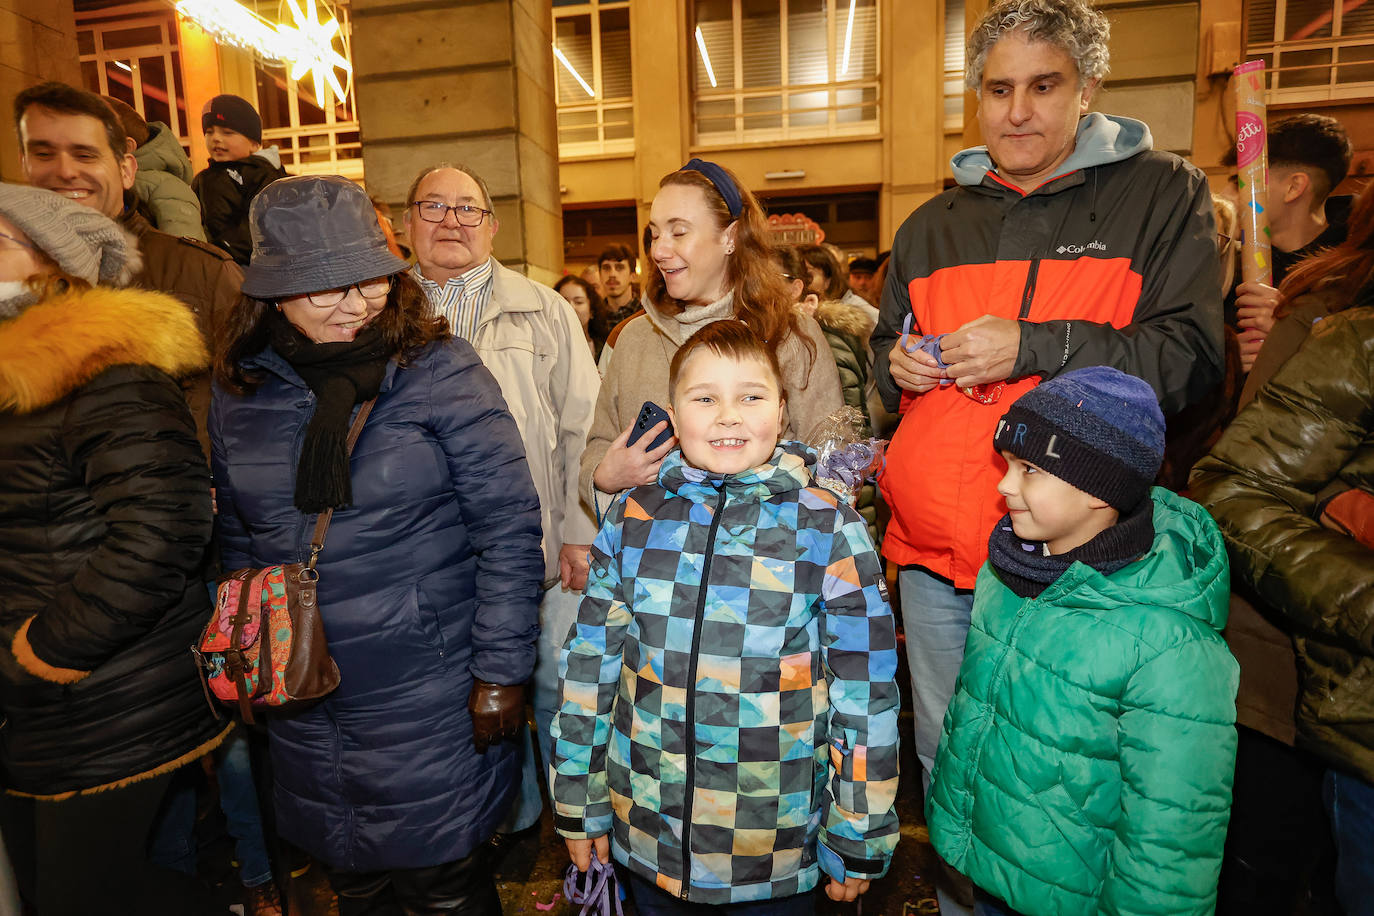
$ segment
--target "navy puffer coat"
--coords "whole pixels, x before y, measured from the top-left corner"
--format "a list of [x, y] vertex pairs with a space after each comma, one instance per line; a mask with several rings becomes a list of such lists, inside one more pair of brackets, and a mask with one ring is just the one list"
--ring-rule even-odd
[[[464, 858], [491, 835], [513, 798], [519, 770], [512, 743], [498, 744], [482, 755], [474, 751], [467, 704], [474, 677], [498, 684], [524, 683], [533, 669], [543, 560], [538, 502], [517, 429], [493, 379], [466, 341], [456, 340], [427, 347], [408, 367], [388, 366], [377, 402], [351, 457], [352, 506], [335, 512], [319, 562], [319, 600], [331, 652], [341, 671], [341, 685], [331, 696], [304, 711], [269, 716], [278, 828], [283, 836], [334, 868], [350, 871], [427, 867]], [[315, 516], [302, 514], [293, 504], [298, 455], [316, 399], [292, 368], [270, 348], [248, 362], [267, 377], [251, 397], [215, 390], [210, 422], [225, 570], [306, 560]]]

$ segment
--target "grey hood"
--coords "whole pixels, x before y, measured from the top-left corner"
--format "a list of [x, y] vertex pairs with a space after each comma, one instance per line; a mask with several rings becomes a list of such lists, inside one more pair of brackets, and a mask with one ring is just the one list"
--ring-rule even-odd
[[[1093, 112], [1080, 118], [1077, 128], [1074, 150], [1058, 171], [1059, 176], [1083, 169], [1120, 161], [1153, 148], [1152, 136], [1147, 125], [1139, 120]], [[995, 168], [987, 148], [983, 145], [959, 151], [951, 160], [953, 174], [958, 184], [964, 186], [976, 186], [982, 183], [986, 175]]]

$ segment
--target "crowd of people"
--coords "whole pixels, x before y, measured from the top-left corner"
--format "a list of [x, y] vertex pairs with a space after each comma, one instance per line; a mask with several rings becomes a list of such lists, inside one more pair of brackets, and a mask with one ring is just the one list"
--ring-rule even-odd
[[[830, 245], [774, 245], [762, 204], [729, 168], [698, 158], [661, 177], [640, 246], [610, 245], [591, 268], [546, 288], [493, 257], [500, 218], [485, 180], [467, 165], [435, 163], [414, 176], [398, 223], [352, 180], [284, 174], [251, 104], [219, 95], [201, 113], [211, 163], [196, 175], [172, 134], [117, 102], [56, 82], [25, 89], [13, 101], [26, 185], [0, 184], [0, 832], [28, 914], [209, 913], [194, 824], [209, 779], [235, 843], [245, 913], [282, 914], [281, 878], [302, 860], [319, 863], [343, 914], [501, 913], [490, 841], [537, 825], [546, 805], [577, 871], [614, 874], [639, 916], [716, 912], [765, 916], [813, 913], [817, 893], [854, 902], [886, 875], [898, 840], [898, 711], [908, 688], [942, 914], [1374, 914], [1374, 190], [1335, 196], [1351, 164], [1350, 140], [1332, 118], [1300, 114], [1269, 129], [1272, 285], [1240, 277], [1232, 200], [1181, 157], [1155, 149], [1147, 124], [1090, 109], [1109, 67], [1107, 18], [1083, 0], [996, 0], [969, 37], [966, 73], [984, 143], [953, 157], [954, 186], [912, 212], [881, 257], [847, 259]], [[245, 720], [211, 696], [195, 653], [226, 574], [307, 563], [338, 683], [321, 697]], [[841, 488], [821, 437], [843, 415], [859, 446], [890, 439], [876, 479]]]

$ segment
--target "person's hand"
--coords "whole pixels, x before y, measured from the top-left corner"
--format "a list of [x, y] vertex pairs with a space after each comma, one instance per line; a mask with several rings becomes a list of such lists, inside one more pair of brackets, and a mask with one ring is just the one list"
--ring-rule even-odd
[[833, 877], [828, 879], [825, 890], [828, 897], [832, 900], [838, 902], [853, 902], [870, 888], [871, 880], [855, 877], [847, 877], [844, 883], [838, 883]]
[[657, 448], [650, 450], [646, 449], [668, 425], [667, 421], [660, 421], [637, 440], [634, 445], [627, 445], [628, 438], [634, 426], [633, 422], [615, 439], [594, 472], [593, 481], [598, 489], [606, 493], [615, 493], [636, 486], [651, 484], [656, 481], [661, 460], [677, 445], [677, 438], [671, 437]]
[[592, 839], [565, 839], [566, 846], [571, 860], [580, 872], [587, 872], [591, 865], [591, 856], [594, 849], [598, 861], [604, 864], [608, 864], [610, 860], [609, 839], [608, 835], [603, 835]]
[[474, 682], [469, 700], [468, 707], [472, 722], [474, 747], [480, 753], [484, 753], [491, 744], [514, 739], [525, 720], [525, 688], [523, 684], [513, 685], [500, 685], [478, 680]]
[[961, 388], [1002, 381], [1010, 376], [1018, 357], [1021, 334], [1019, 321], [984, 315], [965, 324], [954, 332], [945, 335], [941, 347], [942, 360], [947, 364], [946, 374]]
[[903, 345], [911, 340], [909, 335], [901, 335], [889, 352], [889, 372], [893, 380], [900, 388], [918, 394], [922, 394], [934, 388], [947, 376], [932, 356], [922, 350], [906, 351]]
[[1242, 370], [1246, 373], [1250, 372], [1256, 360], [1258, 354], [1266, 338], [1265, 334], [1254, 328], [1240, 330], [1237, 336], [1238, 346]]
[[559, 557], [560, 577], [562, 588], [579, 591], [585, 587], [589, 568], [588, 554], [590, 549], [590, 545], [580, 544], [564, 544], [560, 550]]
[[1262, 283], [1252, 281], [1239, 284], [1236, 289], [1237, 324], [1241, 330], [1252, 329], [1265, 336], [1271, 331], [1274, 323], [1274, 315], [1280, 301], [1278, 290], [1273, 287]]

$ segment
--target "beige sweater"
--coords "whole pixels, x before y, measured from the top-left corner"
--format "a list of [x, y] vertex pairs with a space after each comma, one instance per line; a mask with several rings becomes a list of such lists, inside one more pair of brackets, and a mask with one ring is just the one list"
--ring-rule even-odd
[[[662, 315], [645, 296], [640, 302], [646, 313], [626, 324], [619, 335], [600, 390], [595, 415], [582, 457], [580, 480], [582, 492], [598, 502], [600, 511], [604, 513], [613, 495], [594, 490], [593, 473], [617, 436], [634, 420], [645, 400], [668, 407], [669, 364], [675, 351], [696, 331], [708, 323], [734, 316], [733, 293], [705, 306], [687, 308], [680, 315]], [[787, 401], [783, 438], [803, 438], [821, 419], [843, 406], [839, 377], [831, 352], [818, 324], [810, 317], [801, 317], [801, 325], [815, 347], [815, 359], [800, 340], [791, 336], [780, 346], [779, 355]]]

